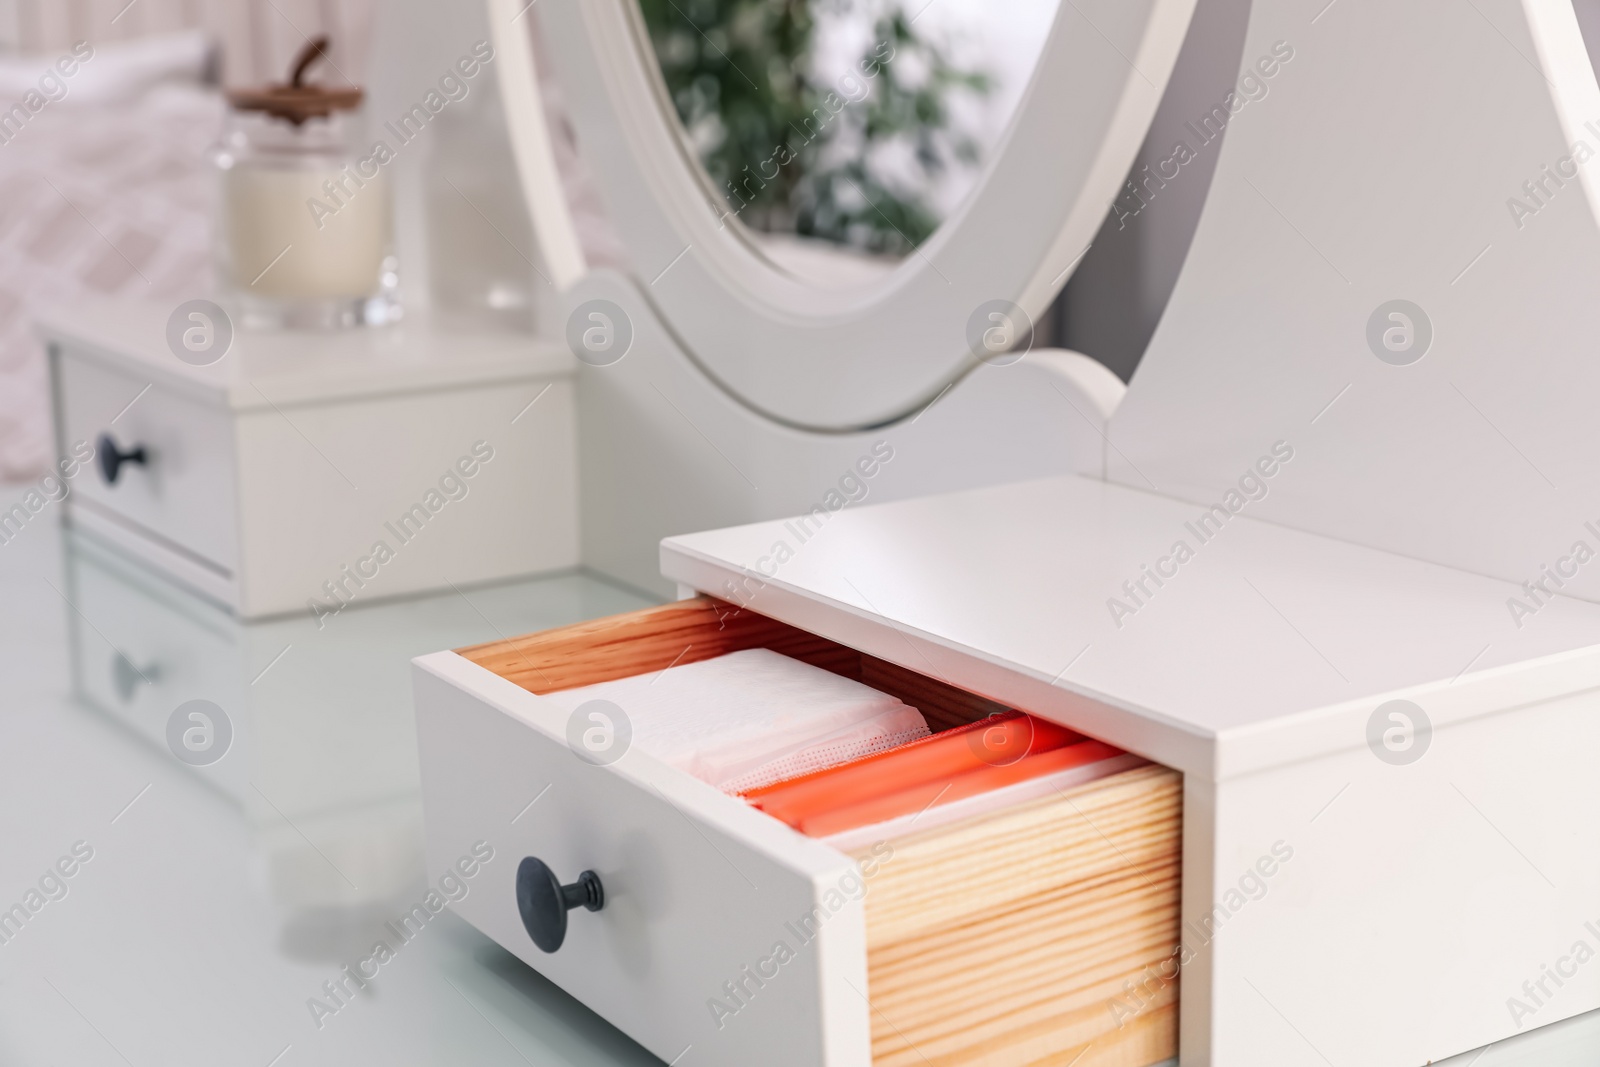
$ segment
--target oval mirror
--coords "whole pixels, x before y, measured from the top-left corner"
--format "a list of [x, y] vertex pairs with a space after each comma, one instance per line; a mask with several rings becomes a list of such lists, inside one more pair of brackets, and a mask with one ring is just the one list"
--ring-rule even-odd
[[1060, 0], [1013, 0], [999, 20], [980, 0], [919, 0], [915, 9], [882, 0], [792, 0], [782, 3], [751, 3], [747, 0], [637, 0], [663, 86], [688, 148], [725, 217], [773, 265], [812, 285], [843, 289], [878, 280], [928, 239], [965, 199], [1006, 131], [1033, 73]]
[[976, 366], [997, 333], [1020, 341], [1081, 258], [1123, 181], [1161, 96], [1193, 11], [1193, 0], [1018, 0], [1002, 17], [968, 0], [544, 0], [529, 6], [560, 81], [577, 141], [631, 264], [631, 282], [689, 359], [733, 398], [768, 419], [811, 431], [848, 431], [884, 424], [917, 411]]

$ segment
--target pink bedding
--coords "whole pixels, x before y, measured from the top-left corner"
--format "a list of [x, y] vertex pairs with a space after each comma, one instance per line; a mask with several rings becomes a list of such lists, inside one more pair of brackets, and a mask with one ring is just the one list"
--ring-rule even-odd
[[218, 93], [198, 85], [168, 82], [117, 95], [85, 91], [73, 94], [74, 82], [95, 70], [90, 58], [62, 98], [39, 109], [0, 146], [0, 482], [30, 478], [47, 465], [51, 454], [49, 406], [44, 353], [30, 322], [30, 308], [43, 304], [67, 304], [86, 294], [113, 294], [179, 302], [206, 292], [209, 280], [209, 216], [214, 187], [205, 152], [219, 135], [222, 107]]

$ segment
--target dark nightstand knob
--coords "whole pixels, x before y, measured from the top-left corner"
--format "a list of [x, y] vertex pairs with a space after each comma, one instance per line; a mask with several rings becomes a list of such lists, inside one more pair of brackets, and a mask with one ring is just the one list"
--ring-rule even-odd
[[537, 947], [547, 953], [554, 953], [563, 944], [567, 929], [568, 911], [581, 905], [591, 911], [600, 911], [604, 903], [604, 895], [599, 876], [592, 869], [582, 872], [575, 883], [563, 886], [548, 866], [537, 858], [527, 857], [521, 863], [517, 871], [516, 891], [518, 908], [526, 930]]
[[98, 436], [96, 443], [97, 458], [101, 474], [107, 484], [113, 485], [117, 482], [121, 468], [124, 464], [131, 463], [143, 466], [147, 464], [147, 454], [143, 445], [138, 445], [127, 451], [120, 450], [114, 438], [108, 433], [103, 433]]

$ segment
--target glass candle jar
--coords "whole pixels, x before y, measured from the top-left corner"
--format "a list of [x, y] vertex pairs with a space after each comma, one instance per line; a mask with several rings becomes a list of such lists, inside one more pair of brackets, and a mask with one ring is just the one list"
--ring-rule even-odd
[[227, 129], [214, 157], [221, 181], [216, 253], [225, 298], [243, 327], [324, 329], [387, 323], [399, 318], [398, 267], [393, 252], [393, 204], [386, 158], [359, 153], [359, 89], [335, 90], [300, 84], [305, 67], [320, 52], [298, 62], [290, 84], [233, 93]]

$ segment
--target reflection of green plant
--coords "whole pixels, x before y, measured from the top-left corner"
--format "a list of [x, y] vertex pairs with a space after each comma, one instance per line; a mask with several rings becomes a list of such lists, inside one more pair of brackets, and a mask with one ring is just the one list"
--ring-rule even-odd
[[[667, 89], [703, 165], [735, 214], [757, 230], [796, 232], [874, 251], [903, 252], [927, 239], [940, 220], [919, 189], [951, 166], [977, 163], [977, 143], [953, 128], [948, 103], [952, 91], [986, 95], [992, 86], [986, 73], [957, 69], [942, 47], [921, 37], [898, 7], [876, 14], [873, 38], [855, 69], [859, 76], [836, 85], [819, 83], [808, 67], [815, 23], [809, 0], [639, 0]], [[885, 155], [898, 150], [912, 162], [895, 175], [883, 163]], [[876, 0], [832, 0], [847, 12], [858, 3], [878, 5]]]

